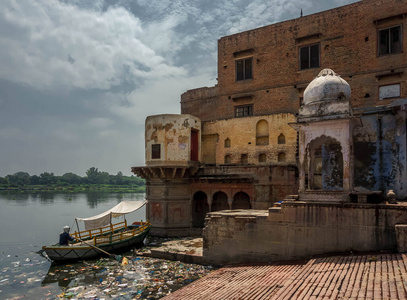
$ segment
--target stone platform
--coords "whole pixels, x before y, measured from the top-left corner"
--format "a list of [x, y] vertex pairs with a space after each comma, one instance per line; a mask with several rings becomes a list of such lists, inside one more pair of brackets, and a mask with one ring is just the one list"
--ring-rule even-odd
[[326, 299], [407, 299], [407, 254], [371, 254], [367, 255], [336, 256], [311, 259], [306, 261], [262, 264], [254, 265], [229, 266], [219, 269], [183, 288], [163, 298], [164, 300], [222, 299]]
[[155, 246], [149, 247], [149, 250], [136, 253], [143, 256], [184, 262], [187, 263], [204, 264], [203, 255], [203, 238], [182, 238], [180, 239], [175, 239], [167, 241], [160, 242]]

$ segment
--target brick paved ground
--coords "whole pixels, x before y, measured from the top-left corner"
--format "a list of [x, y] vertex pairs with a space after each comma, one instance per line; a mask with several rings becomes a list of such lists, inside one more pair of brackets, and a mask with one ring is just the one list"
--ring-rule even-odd
[[297, 263], [276, 263], [264, 265], [238, 266], [230, 266], [219, 269], [199, 280], [163, 298], [167, 300], [176, 299], [245, 299], [350, 299], [354, 300], [361, 299], [407, 299], [407, 254], [382, 254], [376, 255], [338, 256], [312, 259], [308, 261]]

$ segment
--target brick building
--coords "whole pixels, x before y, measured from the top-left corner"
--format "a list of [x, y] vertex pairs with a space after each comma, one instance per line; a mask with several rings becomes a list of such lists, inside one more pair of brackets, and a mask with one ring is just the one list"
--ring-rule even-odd
[[[216, 86], [189, 90], [181, 96], [181, 115], [165, 123], [152, 118], [146, 120], [146, 167], [132, 167], [134, 173], [147, 179], [148, 216], [152, 221], [157, 235], [186, 235], [203, 226], [205, 212], [226, 209], [266, 209], [289, 194], [298, 193], [298, 134], [289, 124], [297, 121], [297, 115], [303, 104], [303, 91], [322, 69], [331, 68], [350, 84], [352, 114], [359, 116], [363, 125], [353, 132], [355, 191], [383, 191], [394, 188], [399, 198], [407, 198], [406, 140], [407, 54], [406, 46], [407, 4], [405, 0], [364, 0], [356, 3], [221, 38], [218, 42], [218, 82]], [[177, 140], [185, 140], [173, 145], [176, 124], [182, 123], [187, 130]], [[189, 156], [166, 155], [180, 149], [191, 151]], [[323, 183], [318, 184], [318, 165], [313, 180], [315, 189], [324, 189]], [[201, 123], [198, 127], [191, 127], [191, 120]]]

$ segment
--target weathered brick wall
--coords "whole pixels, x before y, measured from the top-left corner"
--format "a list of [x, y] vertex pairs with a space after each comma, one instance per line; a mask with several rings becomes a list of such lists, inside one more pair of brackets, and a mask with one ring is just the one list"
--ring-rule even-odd
[[395, 229], [395, 224], [407, 224], [407, 207], [403, 206], [369, 205], [347, 204], [343, 205], [313, 204], [297, 203], [295, 204], [283, 204], [282, 208], [272, 208], [270, 215], [264, 211], [244, 211], [232, 213], [214, 212], [208, 216], [203, 233], [204, 244], [203, 249], [204, 259], [207, 263], [216, 264], [225, 264], [249, 262], [266, 262], [284, 260], [302, 259], [315, 255], [343, 252], [358, 251], [363, 252], [385, 250], [397, 250], [397, 243]]
[[[218, 42], [218, 84], [210, 94], [202, 93], [202, 89], [192, 90], [182, 95], [181, 104], [182, 113], [187, 113], [198, 116], [202, 121], [214, 120], [234, 117], [234, 106], [241, 104], [232, 100], [240, 95], [248, 95], [252, 96], [253, 114], [258, 115], [277, 113], [297, 113], [299, 106], [299, 100], [306, 85], [324, 68], [330, 68], [343, 77], [352, 86], [352, 107], [366, 107], [387, 104], [392, 100], [379, 100], [378, 93], [379, 86], [401, 82], [401, 97], [407, 97], [407, 51], [406, 47], [407, 35], [407, 19], [400, 14], [407, 13], [405, 0], [365, 0], [350, 5], [228, 36], [221, 38]], [[378, 30], [396, 25], [403, 25], [403, 53], [379, 56], [377, 52], [378, 45], [377, 38]], [[320, 67], [306, 70], [299, 70], [299, 62], [298, 58], [299, 48], [314, 43], [320, 43]], [[235, 60], [240, 58], [239, 52], [251, 49], [243, 55], [253, 56], [253, 79], [235, 82]]]
[[191, 90], [189, 90], [181, 95], [181, 111], [188, 111], [193, 112], [192, 114], [200, 118], [204, 118], [205, 120], [218, 119], [222, 117], [218, 108], [219, 104], [218, 98], [219, 94], [217, 87], [204, 87]]
[[[278, 163], [278, 153], [285, 153], [286, 158], [283, 163], [296, 164], [296, 154], [297, 132], [287, 124], [296, 120], [294, 114], [275, 114], [269, 115], [252, 117], [238, 118], [208, 122], [204, 122], [202, 131], [203, 144], [202, 153], [203, 163], [214, 163], [212, 158], [216, 158], [216, 164], [225, 164], [225, 155], [231, 155], [231, 164], [237, 164], [241, 163], [241, 154], [248, 154], [248, 164], [255, 165], [262, 165], [272, 163]], [[256, 140], [256, 124], [263, 119], [268, 122], [268, 145], [257, 145]], [[278, 144], [278, 138], [282, 133], [285, 138], [285, 144]], [[266, 162], [259, 162], [259, 154], [266, 154]], [[225, 140], [230, 139], [231, 147], [225, 147]], [[203, 160], [210, 157], [209, 161]]]

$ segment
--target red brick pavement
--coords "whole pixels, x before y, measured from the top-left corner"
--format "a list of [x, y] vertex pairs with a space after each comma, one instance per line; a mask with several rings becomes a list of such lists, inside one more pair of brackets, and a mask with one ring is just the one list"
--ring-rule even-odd
[[382, 254], [380, 255], [362, 255], [329, 257], [312, 259], [308, 261], [288, 263], [273, 263], [265, 265], [229, 266], [219, 269], [183, 288], [161, 299], [170, 300], [214, 299], [218, 300], [229, 299], [315, 299], [349, 299], [353, 300], [364, 299], [407, 299], [407, 254]]

